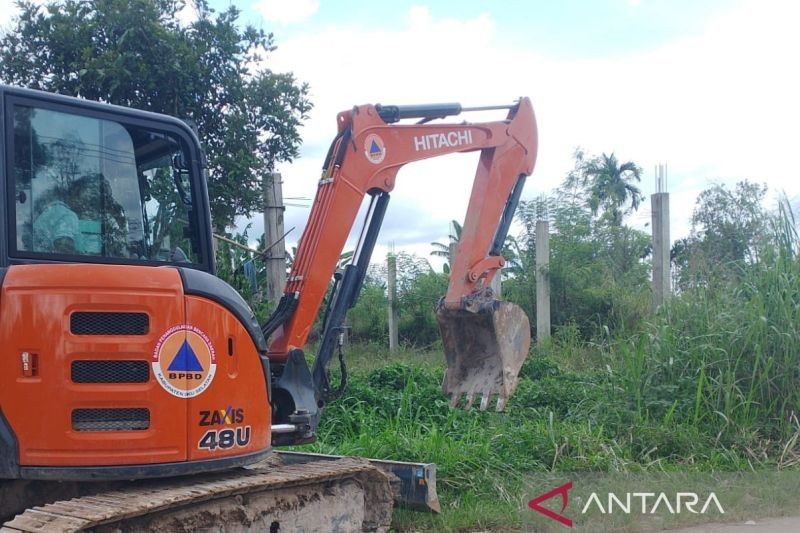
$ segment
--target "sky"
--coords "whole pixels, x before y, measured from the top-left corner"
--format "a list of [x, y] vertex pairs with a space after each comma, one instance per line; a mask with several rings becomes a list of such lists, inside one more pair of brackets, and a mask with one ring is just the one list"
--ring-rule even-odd
[[[572, 167], [572, 155], [578, 146], [592, 154], [614, 152], [621, 161], [634, 161], [644, 169], [641, 188], [648, 197], [655, 189], [654, 166], [667, 163], [672, 239], [688, 235], [696, 194], [715, 183], [733, 184], [743, 178], [766, 183], [774, 194], [783, 191], [791, 198], [800, 195], [794, 152], [800, 138], [800, 73], [798, 69], [800, 2], [763, 0], [670, 0], [457, 1], [378, 2], [362, 0], [211, 0], [216, 10], [236, 5], [243, 21], [273, 33], [277, 47], [260, 68], [293, 73], [299, 81], [308, 83], [314, 108], [302, 129], [303, 144], [297, 161], [280, 166], [285, 197], [309, 199], [287, 202], [310, 205], [325, 153], [336, 131], [335, 114], [360, 103], [407, 104], [458, 101], [465, 106], [510, 103], [521, 96], [530, 96], [536, 112], [539, 132], [539, 159], [522, 196], [527, 200], [552, 191]], [[374, 258], [379, 260], [389, 247], [428, 257], [432, 241], [446, 242], [450, 220], [463, 221], [477, 158], [476, 154], [460, 154], [406, 166], [400, 172]], [[290, 243], [299, 239], [309, 208], [289, 206], [285, 221]], [[629, 221], [647, 231], [649, 201]], [[480, 114], [455, 120], [491, 120], [504, 115]], [[255, 216], [251, 235], [262, 234], [262, 219]], [[6, 9], [0, 15], [0, 26], [11, 16]], [[191, 8], [183, 14], [191, 20]]]

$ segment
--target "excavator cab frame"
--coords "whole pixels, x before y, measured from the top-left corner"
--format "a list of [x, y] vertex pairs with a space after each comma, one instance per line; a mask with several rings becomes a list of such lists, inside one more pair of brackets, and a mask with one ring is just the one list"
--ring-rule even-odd
[[[56, 262], [162, 266], [169, 264], [201, 270], [210, 274], [215, 274], [209, 203], [206, 176], [206, 160], [196, 134], [189, 124], [170, 116], [15, 87], [0, 86], [0, 116], [2, 143], [5, 149], [0, 151], [0, 170], [3, 174], [0, 201], [5, 207], [6, 216], [0, 217], [0, 267], [16, 264], [52, 263]], [[148, 257], [115, 256], [87, 253], [69, 253], [34, 250], [31, 246], [19, 246], [18, 223], [12, 216], [24, 203], [26, 193], [20, 183], [15, 167], [15, 155], [23, 155], [16, 147], [15, 116], [20, 110], [30, 110], [28, 114], [38, 112], [60, 117], [65, 121], [71, 116], [94, 121], [100, 125], [119, 125], [130, 137], [132, 152], [125, 153], [110, 146], [87, 146], [77, 138], [72, 146], [58, 145], [64, 152], [73, 151], [63, 156], [76, 159], [87, 153], [92, 157], [112, 161], [120, 166], [127, 163], [123, 158], [135, 159], [140, 170], [146, 170], [146, 163], [162, 159], [170, 153], [168, 143], [178, 144], [180, 156], [171, 164], [183, 166], [180, 171], [188, 175], [190, 186], [190, 197], [183, 198], [190, 201], [187, 230], [191, 233], [192, 252], [186, 251], [185, 255], [193, 255], [198, 258], [194, 261], [165, 259], [153, 260]], [[33, 170], [26, 171], [28, 183], [36, 179]], [[152, 139], [143, 138], [149, 134], [153, 135]], [[34, 199], [30, 197], [28, 203], [32, 204]], [[23, 146], [22, 151], [30, 147]]]
[[226, 469], [255, 462], [271, 452], [270, 367], [264, 338], [251, 309], [235, 290], [215, 276], [205, 157], [193, 128], [173, 117], [31, 90], [0, 86], [0, 201], [5, 208], [0, 220], [0, 338], [4, 347], [0, 363], [0, 479], [139, 479]]

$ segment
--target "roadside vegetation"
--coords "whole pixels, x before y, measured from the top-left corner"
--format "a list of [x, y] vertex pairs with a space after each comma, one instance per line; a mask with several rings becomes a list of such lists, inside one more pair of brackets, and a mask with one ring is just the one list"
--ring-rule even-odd
[[535, 317], [535, 220], [547, 216], [551, 223], [551, 285], [554, 329], [551, 341], [534, 347], [522, 370], [520, 384], [504, 413], [451, 410], [441, 390], [444, 362], [432, 307], [446, 288], [448, 268], [436, 273], [425, 258], [398, 253], [398, 308], [402, 349], [391, 355], [387, 348], [385, 269], [376, 264], [349, 319], [351, 344], [348, 355], [352, 375], [346, 395], [326, 409], [317, 443], [305, 448], [316, 452], [437, 463], [443, 515], [433, 516], [397, 510], [394, 526], [402, 530], [520, 529], [531, 477], [546, 472], [710, 472], [776, 471], [794, 467], [800, 460], [800, 388], [800, 263], [796, 254], [800, 246], [791, 209], [784, 200], [775, 210], [765, 205], [766, 188], [744, 181], [731, 188], [716, 184], [699, 196], [692, 219], [692, 233], [672, 247], [674, 298], [655, 313], [650, 307], [650, 236], [624, 223], [641, 201], [635, 164], [621, 164], [612, 156], [591, 157], [578, 152], [573, 169], [553, 196], [522, 203], [517, 216], [521, 232], [508, 240], [505, 253], [510, 266], [504, 272], [503, 297], [522, 306], [531, 317]]

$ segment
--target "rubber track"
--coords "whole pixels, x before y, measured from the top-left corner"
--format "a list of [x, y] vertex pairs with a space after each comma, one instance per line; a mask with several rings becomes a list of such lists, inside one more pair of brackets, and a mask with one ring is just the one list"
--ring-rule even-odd
[[348, 478], [364, 473], [368, 475], [378, 470], [364, 460], [346, 458], [335, 461], [323, 461], [289, 465], [261, 463], [267, 465], [240, 469], [224, 473], [142, 482], [130, 488], [56, 502], [28, 509], [0, 527], [0, 533], [38, 532], [49, 531], [77, 532], [100, 526], [122, 522], [167, 510], [175, 510], [193, 504], [245, 494], [293, 486], [301, 486]]

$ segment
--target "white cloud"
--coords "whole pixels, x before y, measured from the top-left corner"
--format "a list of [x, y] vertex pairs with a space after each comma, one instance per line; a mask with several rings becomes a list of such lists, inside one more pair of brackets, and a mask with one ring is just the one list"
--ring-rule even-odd
[[[335, 132], [335, 113], [360, 103], [414, 103], [456, 101], [469, 105], [509, 102], [521, 95], [530, 95], [536, 109], [540, 135], [539, 161], [524, 194], [529, 199], [557, 185], [571, 166], [571, 154], [578, 144], [595, 153], [615, 151], [621, 159], [637, 161], [645, 170], [643, 189], [647, 194], [654, 190], [652, 169], [657, 162], [669, 162], [673, 229], [673, 239], [685, 235], [695, 195], [714, 180], [731, 182], [744, 178], [767, 182], [772, 190], [786, 189], [790, 196], [800, 193], [800, 180], [793, 169], [800, 121], [800, 77], [794, 68], [800, 37], [793, 24], [800, 18], [800, 4], [750, 1], [711, 21], [701, 34], [669, 43], [657, 49], [598, 59], [563, 60], [552, 58], [523, 41], [501, 46], [496, 36], [500, 30], [488, 14], [466, 19], [433, 17], [425, 7], [415, 7], [392, 28], [332, 27], [283, 41], [267, 63], [275, 71], [293, 71], [301, 80], [309, 82], [315, 108], [303, 132], [305, 145], [316, 149], [298, 163], [283, 166], [286, 195], [313, 195], [325, 148]], [[449, 219], [462, 220], [476, 161], [475, 154], [438, 159], [407, 166], [400, 172], [380, 243], [400, 242], [406, 230], [440, 227], [440, 235], [420, 235], [420, 243], [446, 238]], [[420, 216], [393, 220], [394, 214], [407, 212], [399, 206], [414, 205]], [[297, 212], [298, 224], [308, 214]], [[643, 226], [647, 215], [635, 222]]]
[[[15, 2], [9, 0], [5, 0], [6, 5], [0, 6], [0, 36], [14, 27], [14, 21], [19, 14], [19, 10]], [[32, 3], [36, 5], [44, 5], [49, 0], [31, 0]]]
[[319, 9], [319, 0], [261, 0], [252, 7], [260, 13], [266, 21], [287, 25], [302, 22], [314, 15]]
[[175, 14], [179, 24], [183, 27], [187, 27], [199, 19], [199, 12], [195, 0], [187, 0], [183, 8]]

